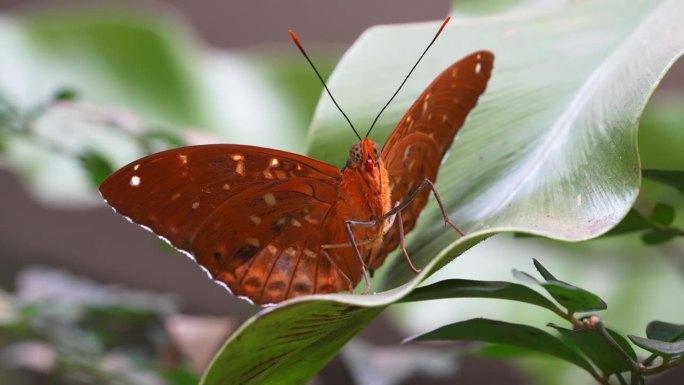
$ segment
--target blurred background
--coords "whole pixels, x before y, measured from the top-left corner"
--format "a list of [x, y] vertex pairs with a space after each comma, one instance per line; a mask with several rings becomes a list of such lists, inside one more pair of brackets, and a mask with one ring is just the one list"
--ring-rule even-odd
[[[141, 150], [113, 132], [92, 134], [92, 126], [106, 126], [138, 136], [151, 131], [149, 148], [168, 147], [176, 143], [231, 142], [273, 147], [304, 153], [307, 129], [322, 87], [289, 39], [287, 29], [294, 29], [325, 77], [364, 29], [380, 24], [442, 20], [453, 5], [448, 1], [375, 1], [315, 2], [302, 0], [224, 1], [18, 1], [0, 0], [0, 92], [6, 117], [16, 108], [35, 114], [34, 131], [57, 126], [57, 133], [40, 143], [27, 138], [7, 144], [0, 173], [0, 317], [39, 317], [39, 326], [13, 328], [9, 338], [0, 338], [0, 373], [13, 384], [72, 383], [189, 384], [229, 333], [258, 309], [227, 294], [188, 259], [164, 247], [155, 237], [124, 221], [101, 202], [89, 177], [98, 172], [99, 159], [73, 137], [85, 137], [119, 166], [142, 154]], [[605, 316], [617, 329], [640, 335], [650, 316], [682, 324], [684, 311], [657, 299], [678, 297], [684, 293], [684, 245], [680, 240], [660, 247], [646, 247], [634, 235], [569, 245], [542, 239], [515, 239], [503, 234], [470, 251], [443, 270], [432, 280], [452, 277], [511, 280], [510, 268], [531, 269], [531, 258], [541, 255], [557, 275], [601, 294], [611, 306]], [[504, 384], [590, 384], [588, 376], [556, 361], [532, 355], [506, 362], [487, 357], [460, 357], [449, 350], [400, 348], [402, 337], [460, 319], [482, 316], [515, 320], [545, 318], [515, 304], [463, 300], [395, 306], [372, 325], [313, 381], [318, 384], [379, 383], [385, 384], [452, 383]], [[643, 124], [682, 126], [681, 102], [684, 97], [684, 65], [678, 63], [666, 77], [653, 99]], [[150, 357], [164, 369], [140, 369], [126, 347], [142, 357]], [[407, 371], [388, 381], [387, 362], [411, 362]], [[652, 380], [651, 384], [676, 384], [684, 375], [681, 369]], [[92, 340], [93, 330], [120, 348], [114, 353]], [[648, 305], [648, 314], [633, 314], [628, 310], [635, 300]], [[356, 372], [367, 362], [364, 372], [377, 375], [363, 383]], [[590, 269], [576, 267], [578, 260], [591, 265]], [[671, 192], [652, 189], [661, 198]], [[375, 357], [360, 364], [358, 357]], [[91, 358], [100, 357], [95, 370]], [[64, 152], [80, 155], [65, 159]]]

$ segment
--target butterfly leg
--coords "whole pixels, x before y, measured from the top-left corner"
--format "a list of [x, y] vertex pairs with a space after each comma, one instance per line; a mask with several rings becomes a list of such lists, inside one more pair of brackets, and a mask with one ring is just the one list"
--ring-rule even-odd
[[362, 257], [356, 241], [353, 235], [351, 228], [352, 225], [364, 227], [371, 227], [376, 225], [379, 223], [377, 220], [363, 221], [345, 220], [345, 228], [353, 250], [362, 267], [362, 274], [364, 278], [365, 284], [365, 288], [363, 294], [369, 294], [371, 289], [370, 275], [367, 266]]
[[410, 268], [414, 273], [418, 273], [422, 270], [415, 267], [412, 262], [405, 246], [405, 233], [403, 223], [403, 219], [401, 214], [402, 210], [409, 206], [418, 195], [425, 187], [429, 187], [435, 197], [436, 200], [441, 211], [446, 225], [450, 226], [462, 236], [466, 234], [462, 230], [449, 219], [440, 197], [432, 181], [426, 178], [416, 189], [412, 191], [404, 201], [398, 203], [390, 210], [381, 217], [380, 221], [386, 220], [396, 215], [395, 219], [398, 226], [399, 246], [404, 256], [406, 261]]
[[351, 280], [343, 270], [336, 264], [325, 250], [321, 250], [321, 254], [326, 258], [333, 268], [337, 269], [336, 270], [345, 280], [347, 282], [350, 293], [353, 293], [353, 287], [352, 282]]
[[412, 262], [405, 246], [405, 236], [403, 224], [403, 220], [400, 213], [397, 214], [398, 226], [399, 246], [404, 256], [407, 263], [412, 271], [417, 274], [423, 270], [415, 267]]
[[[405, 200], [390, 210], [381, 217], [381, 220], [385, 220], [393, 215], [398, 214], [412, 202], [425, 187], [429, 187], [433, 194], [437, 202], [443, 216], [446, 225], [450, 226], [462, 236], [466, 235], [459, 227], [450, 220], [439, 195], [432, 181], [426, 178], [415, 190], [411, 192]], [[400, 237], [403, 237], [403, 231], [400, 231]], [[403, 230], [403, 226], [401, 226], [399, 230]]]

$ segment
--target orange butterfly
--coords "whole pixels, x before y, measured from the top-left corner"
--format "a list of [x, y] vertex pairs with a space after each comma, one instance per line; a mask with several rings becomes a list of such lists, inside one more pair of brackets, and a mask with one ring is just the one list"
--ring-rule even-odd
[[[183, 147], [154, 154], [138, 160], [118, 170], [100, 186], [101, 195], [116, 211], [157, 234], [178, 249], [190, 254], [215, 280], [225, 283], [236, 295], [245, 297], [259, 304], [276, 303], [295, 296], [351, 290], [364, 276], [367, 292], [370, 288], [369, 272], [379, 267], [391, 251], [400, 246], [410, 267], [416, 272], [403, 245], [404, 234], [412, 230], [431, 190], [440, 202], [433, 185], [442, 160], [452, 143], [455, 135], [485, 89], [492, 70], [494, 55], [486, 50], [469, 55], [447, 68], [428, 86], [397, 125], [382, 149], [366, 136], [351, 147], [347, 164], [342, 170], [318, 160], [279, 150], [251, 146], [223, 144]], [[428, 47], [428, 49], [448, 22], [448, 17]], [[462, 234], [450, 221], [442, 208], [445, 221]], [[296, 44], [302, 49], [295, 35], [291, 33]]]

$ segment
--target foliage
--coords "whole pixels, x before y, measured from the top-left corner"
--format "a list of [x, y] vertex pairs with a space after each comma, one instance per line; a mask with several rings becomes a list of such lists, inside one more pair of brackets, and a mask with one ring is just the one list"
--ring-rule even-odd
[[[534, 265], [547, 282], [541, 284], [560, 306], [552, 305], [539, 300], [529, 301], [530, 291], [517, 288], [515, 295], [505, 290], [492, 291], [492, 287], [515, 287], [520, 286], [509, 282], [485, 282], [454, 280], [441, 282], [417, 289], [406, 297], [402, 301], [448, 298], [477, 297], [505, 299], [535, 304], [551, 311], [572, 325], [572, 329], [567, 329], [552, 323], [547, 324], [561, 335], [557, 337], [535, 327], [481, 318], [454, 323], [411, 338], [405, 341], [466, 340], [509, 345], [552, 355], [583, 368], [600, 384], [609, 384], [612, 376], [622, 384], [626, 384], [625, 373], [629, 374], [630, 384], [643, 384], [645, 376], [655, 374], [680, 364], [684, 363], [684, 326], [655, 321], [650, 323], [646, 333], [654, 339], [628, 336], [633, 343], [653, 353], [651, 357], [639, 361], [635, 352], [623, 335], [605, 326], [599, 317], [592, 315], [576, 318], [573, 314], [578, 311], [592, 311], [605, 309], [607, 305], [597, 296], [585, 290], [569, 284], [548, 286], [548, 283], [560, 283], [535, 259]], [[533, 277], [526, 273], [514, 272], [516, 276], [540, 284]], [[663, 358], [659, 365], [653, 366], [654, 356]], [[424, 293], [429, 293], [428, 299]], [[563, 290], [557, 291], [560, 286]]]
[[59, 271], [31, 268], [23, 271], [18, 278], [19, 289], [15, 295], [0, 298], [7, 311], [0, 320], [0, 340], [3, 346], [3, 364], [16, 368], [6, 374], [10, 378], [42, 379], [50, 383], [88, 383], [126, 385], [159, 384], [163, 378], [170, 385], [184, 385], [198, 382], [198, 375], [189, 368], [187, 362], [177, 351], [164, 325], [176, 313], [174, 302], [167, 296], [101, 286]]

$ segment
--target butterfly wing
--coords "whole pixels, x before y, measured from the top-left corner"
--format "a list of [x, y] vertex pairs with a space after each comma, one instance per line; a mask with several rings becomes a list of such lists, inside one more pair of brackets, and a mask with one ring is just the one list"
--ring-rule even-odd
[[325, 255], [321, 245], [346, 242], [337, 232], [327, 230], [343, 222], [332, 209], [336, 203], [341, 174], [335, 167], [297, 154], [251, 146], [221, 144], [185, 147], [158, 153], [129, 164], [113, 174], [100, 187], [101, 194], [116, 211], [167, 240], [175, 247], [190, 254], [217, 280], [225, 283], [235, 294], [247, 297], [258, 303], [274, 303], [297, 295], [332, 292], [348, 289], [350, 279], [357, 283], [361, 268], [348, 250], [333, 250]]
[[[450, 148], [456, 134], [463, 124], [468, 114], [475, 106], [480, 95], [484, 92], [493, 67], [494, 55], [487, 51], [478, 51], [467, 56], [450, 66], [435, 79], [418, 98], [400, 121], [384, 145], [381, 156], [388, 173], [390, 185], [392, 204], [404, 201], [411, 192], [426, 178], [434, 182], [442, 160]], [[409, 231], [415, 226], [417, 219], [429, 196], [429, 190], [424, 189], [402, 213], [405, 233]], [[398, 231], [395, 225], [385, 236], [383, 246], [373, 259], [370, 267], [374, 269], [380, 266], [388, 253], [395, 249], [399, 242]]]

